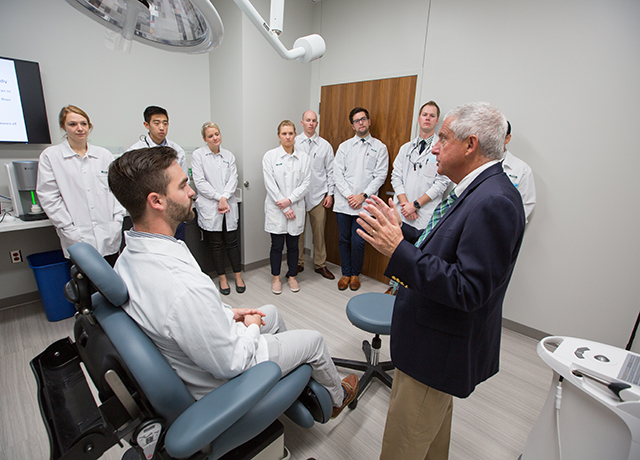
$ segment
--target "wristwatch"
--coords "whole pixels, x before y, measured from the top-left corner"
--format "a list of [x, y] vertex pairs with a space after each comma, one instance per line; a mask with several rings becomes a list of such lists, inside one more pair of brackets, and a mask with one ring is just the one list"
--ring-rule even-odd
[[364, 193], [362, 194], [365, 200], [370, 197], [369, 196], [367, 193], [366, 193]]
[[413, 204], [416, 209], [420, 209], [421, 207], [421, 206], [418, 201], [419, 200], [415, 200], [413, 203]]

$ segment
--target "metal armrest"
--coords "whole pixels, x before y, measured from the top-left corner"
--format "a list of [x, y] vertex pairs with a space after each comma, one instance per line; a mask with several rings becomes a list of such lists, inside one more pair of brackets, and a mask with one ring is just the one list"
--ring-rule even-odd
[[281, 376], [281, 370], [277, 364], [267, 361], [253, 367], [213, 391], [188, 408], [184, 413], [177, 418], [168, 431], [165, 440], [165, 446], [167, 451], [171, 456], [179, 458], [187, 457], [206, 447], [245, 414], [277, 384]]

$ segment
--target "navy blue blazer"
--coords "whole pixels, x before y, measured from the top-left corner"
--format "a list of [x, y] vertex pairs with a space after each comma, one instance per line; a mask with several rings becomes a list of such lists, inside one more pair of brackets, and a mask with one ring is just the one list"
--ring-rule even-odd
[[463, 398], [471, 394], [477, 384], [498, 372], [503, 301], [522, 241], [525, 225], [525, 216], [521, 196], [498, 163], [486, 169], [469, 185], [419, 247], [413, 246], [422, 232], [408, 225], [401, 226], [405, 238], [394, 252], [386, 270], [385, 275], [401, 283], [395, 303], [391, 329], [391, 357], [396, 367], [413, 378], [435, 389]]

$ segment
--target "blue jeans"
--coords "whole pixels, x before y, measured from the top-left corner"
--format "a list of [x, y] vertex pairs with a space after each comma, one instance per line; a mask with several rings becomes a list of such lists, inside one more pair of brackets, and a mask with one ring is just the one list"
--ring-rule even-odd
[[357, 216], [340, 213], [336, 213], [339, 236], [339, 251], [341, 262], [342, 276], [359, 276], [362, 270], [365, 248], [365, 241], [356, 233], [356, 229], [361, 228], [356, 222]]

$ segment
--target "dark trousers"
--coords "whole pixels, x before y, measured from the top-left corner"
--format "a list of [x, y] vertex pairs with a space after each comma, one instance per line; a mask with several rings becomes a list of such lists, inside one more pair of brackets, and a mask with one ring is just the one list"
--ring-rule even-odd
[[174, 238], [179, 239], [177, 240], [185, 241], [186, 228], [186, 224], [185, 222], [181, 222], [178, 226], [175, 233]]
[[365, 241], [356, 233], [356, 229], [360, 227], [355, 220], [359, 217], [341, 213], [336, 213], [339, 236], [339, 251], [341, 263], [342, 276], [359, 276], [362, 270], [365, 248]]
[[298, 248], [298, 244], [299, 236], [294, 236], [287, 234], [271, 234], [270, 262], [271, 266], [271, 273], [274, 277], [280, 275], [283, 249], [285, 241], [286, 239], [287, 251], [287, 258], [288, 272], [290, 276], [297, 276]]
[[238, 230], [230, 231], [226, 230], [226, 214], [223, 219], [222, 231], [214, 231], [212, 232], [206, 231], [211, 246], [213, 263], [218, 276], [225, 275], [225, 269], [224, 250], [226, 249], [227, 255], [231, 264], [233, 272], [237, 273], [241, 272], [240, 251], [238, 237]]

